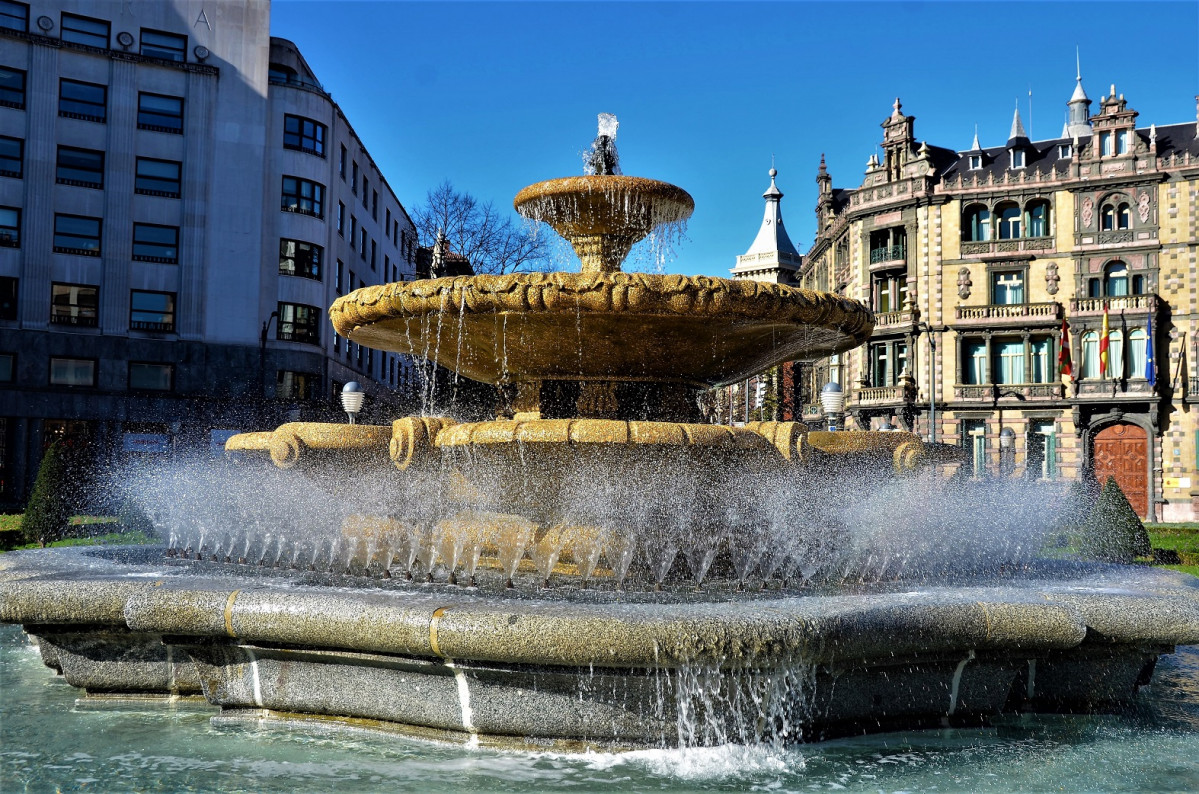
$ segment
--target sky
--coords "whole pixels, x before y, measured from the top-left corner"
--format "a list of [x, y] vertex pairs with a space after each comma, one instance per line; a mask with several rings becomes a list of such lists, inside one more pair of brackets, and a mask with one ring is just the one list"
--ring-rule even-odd
[[[960, 151], [969, 148], [976, 128], [983, 147], [1005, 144], [1016, 104], [1033, 141], [1058, 137], [1076, 77], [1076, 48], [1093, 113], [1113, 83], [1139, 113], [1138, 126], [1195, 122], [1199, 80], [1199, 2], [773, 2], [363, 2], [359, 0], [274, 0], [271, 33], [295, 42], [324, 86], [341, 106], [401, 201], [411, 211], [442, 181], [506, 210], [521, 187], [546, 179], [583, 173], [582, 153], [595, 136], [597, 113], [614, 112], [621, 121], [617, 141], [623, 174], [664, 180], [688, 190], [697, 204], [685, 236], [662, 267], [666, 272], [725, 276], [758, 231], [773, 157], [787, 227], [797, 248], [805, 253], [815, 237], [815, 176], [822, 152], [837, 188], [857, 188], [897, 95], [905, 114], [915, 116], [915, 138]], [[557, 269], [578, 270], [578, 261], [568, 257]]]

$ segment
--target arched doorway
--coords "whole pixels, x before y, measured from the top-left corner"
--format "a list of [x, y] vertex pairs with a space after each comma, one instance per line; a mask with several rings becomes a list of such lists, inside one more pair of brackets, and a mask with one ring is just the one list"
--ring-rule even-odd
[[1109, 476], [1113, 477], [1138, 515], [1144, 518], [1149, 515], [1148, 434], [1142, 427], [1126, 423], [1116, 423], [1105, 427], [1095, 434], [1093, 444], [1093, 470], [1100, 487], [1106, 482]]

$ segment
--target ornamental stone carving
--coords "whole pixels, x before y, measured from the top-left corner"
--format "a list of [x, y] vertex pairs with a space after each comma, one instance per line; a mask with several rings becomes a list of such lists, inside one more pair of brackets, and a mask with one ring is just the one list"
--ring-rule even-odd
[[1090, 227], [1093, 219], [1094, 201], [1089, 197], [1084, 199], [1082, 206], [1082, 212], [1081, 219], [1083, 227]]
[[1151, 201], [1149, 193], [1144, 191], [1140, 193], [1138, 200], [1138, 215], [1141, 222], [1147, 223], [1149, 216]]
[[959, 271], [957, 284], [959, 297], [964, 300], [970, 297], [972, 285], [969, 268], [963, 266]]
[[1059, 289], [1060, 278], [1057, 264], [1050, 262], [1046, 269], [1046, 290], [1049, 295], [1056, 295]]

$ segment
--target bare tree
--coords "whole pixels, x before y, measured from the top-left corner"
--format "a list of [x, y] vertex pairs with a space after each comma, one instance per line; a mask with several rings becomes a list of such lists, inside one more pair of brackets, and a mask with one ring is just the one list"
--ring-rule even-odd
[[490, 201], [482, 205], [470, 194], [457, 192], [447, 180], [427, 193], [425, 202], [412, 213], [422, 246], [433, 246], [439, 230], [443, 231], [453, 252], [467, 256], [477, 274], [502, 274], [518, 271], [539, 270], [545, 268], [548, 252], [545, 237], [532, 225], [518, 224], [498, 211]]

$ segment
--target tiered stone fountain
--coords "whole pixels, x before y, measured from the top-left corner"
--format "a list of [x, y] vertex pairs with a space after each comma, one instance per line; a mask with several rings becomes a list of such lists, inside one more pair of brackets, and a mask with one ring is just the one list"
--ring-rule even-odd
[[789, 541], [805, 527], [763, 532], [764, 513], [731, 473], [769, 471], [803, 498], [802, 482], [835, 474], [909, 476], [940, 454], [909, 433], [811, 433], [799, 422], [704, 425], [697, 405], [701, 389], [741, 379], [784, 361], [824, 356], [861, 344], [872, 333], [873, 315], [853, 300], [773, 284], [620, 272], [628, 249], [657, 226], [689, 217], [693, 200], [677, 186], [611, 173], [611, 142], [600, 140], [594, 175], [541, 182], [519, 192], [516, 210], [549, 224], [571, 242], [583, 264], [581, 272], [445, 278], [364, 288], [337, 300], [329, 311], [337, 333], [362, 345], [421, 356], [498, 388], [497, 419], [473, 424], [428, 416], [400, 418], [391, 427], [297, 423], [230, 439], [229, 451], [259, 453], [343, 499], [357, 478], [390, 470], [396, 499], [383, 513], [350, 515], [325, 541], [283, 550], [237, 527], [201, 535], [176, 528], [166, 549], [104, 554], [66, 551], [0, 557], [0, 620], [23, 623], [40, 640], [45, 662], [91, 693], [202, 693], [226, 718], [332, 719], [450, 739], [578, 746], [750, 741], [985, 718], [1004, 709], [1090, 707], [1129, 699], [1175, 643], [1199, 642], [1199, 591], [1181, 575], [1023, 561], [1023, 573], [950, 586], [897, 580], [852, 592], [806, 587], [813, 551]]

